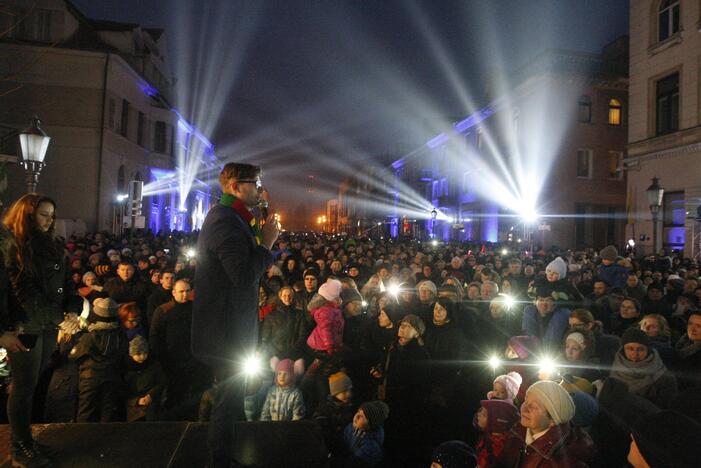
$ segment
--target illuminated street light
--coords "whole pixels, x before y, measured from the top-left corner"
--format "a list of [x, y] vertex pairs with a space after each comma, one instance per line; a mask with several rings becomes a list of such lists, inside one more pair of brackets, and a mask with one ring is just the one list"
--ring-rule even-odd
[[26, 175], [26, 181], [28, 193], [34, 192], [38, 183], [38, 178], [41, 171], [45, 165], [44, 161], [51, 138], [40, 127], [41, 121], [36, 116], [30, 120], [30, 125], [19, 134], [20, 145], [22, 154], [22, 160], [21, 165], [24, 167]]
[[501, 360], [495, 355], [494, 355], [490, 357], [488, 362], [491, 368], [494, 370], [498, 369], [501, 365]]

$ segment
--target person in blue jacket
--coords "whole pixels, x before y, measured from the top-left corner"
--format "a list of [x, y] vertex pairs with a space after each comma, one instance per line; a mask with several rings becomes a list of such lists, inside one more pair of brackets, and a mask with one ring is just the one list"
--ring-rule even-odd
[[569, 320], [570, 310], [562, 306], [554, 299], [552, 290], [544, 284], [536, 288], [536, 295], [535, 304], [526, 307], [523, 314], [522, 327], [526, 335], [538, 337], [546, 347], [554, 348], [560, 346], [565, 332], [569, 324]]

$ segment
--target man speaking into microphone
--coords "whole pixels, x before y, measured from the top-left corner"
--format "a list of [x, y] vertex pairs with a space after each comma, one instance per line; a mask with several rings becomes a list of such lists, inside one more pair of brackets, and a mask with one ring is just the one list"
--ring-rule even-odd
[[219, 383], [212, 407], [208, 437], [209, 467], [228, 467], [235, 463], [232, 457], [234, 434], [234, 421], [242, 419], [245, 385], [245, 379], [241, 373], [244, 359], [254, 353], [257, 345], [258, 316], [257, 312], [259, 280], [273, 260], [270, 250], [278, 236], [279, 230], [274, 214], [270, 214], [261, 227], [250, 211], [261, 202], [262, 187], [260, 167], [241, 163], [227, 163], [220, 174], [219, 180], [223, 194], [219, 203], [211, 208], [204, 221], [197, 243], [198, 261], [195, 278], [196, 292], [193, 306], [192, 329], [192, 351], [194, 356], [211, 367]]

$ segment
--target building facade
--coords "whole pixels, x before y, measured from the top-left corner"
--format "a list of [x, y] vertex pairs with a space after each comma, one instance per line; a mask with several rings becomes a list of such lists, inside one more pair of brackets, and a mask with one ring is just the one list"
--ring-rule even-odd
[[[698, 0], [631, 0], [630, 5], [630, 96], [628, 153], [624, 164], [627, 170], [628, 202], [631, 213], [626, 233], [646, 253], [657, 252], [660, 248], [684, 250], [685, 255], [697, 256], [699, 252], [699, 225], [697, 219], [697, 209], [701, 202], [701, 6]], [[646, 192], [653, 177], [658, 177], [665, 190], [659, 217], [656, 237]]]
[[[531, 242], [535, 245], [575, 246], [579, 248], [623, 243], [625, 218], [625, 179], [621, 170], [627, 138], [627, 37], [609, 44], [599, 55], [557, 50], [545, 51], [519, 70], [500, 79], [499, 89], [487, 105], [430, 140], [418, 150], [392, 164], [398, 186], [409, 187], [410, 197], [418, 195], [427, 201], [419, 220], [428, 236], [447, 240], [505, 242]], [[405, 217], [399, 209], [395, 218], [398, 226], [407, 229]], [[406, 189], [397, 189], [397, 198], [407, 197]], [[437, 216], [434, 221], [430, 215], [431, 207], [436, 207]]]
[[[16, 133], [26, 127], [31, 117], [37, 115], [51, 140], [37, 190], [57, 199], [59, 217], [87, 230], [121, 230], [126, 213], [124, 196], [130, 180], [142, 180], [145, 185], [143, 207], [145, 225], [155, 231], [197, 228], [210, 205], [211, 190], [203, 181], [219, 168], [212, 144], [177, 112], [172, 93], [173, 79], [167, 64], [165, 35], [162, 30], [146, 28], [137, 25], [94, 20], [85, 17], [68, 0], [9, 1], [0, 19], [0, 29], [7, 32], [0, 40], [0, 77], [0, 128], [2, 132], [2, 153], [9, 183], [1, 199], [7, 205], [26, 191]], [[192, 158], [197, 158], [201, 169], [195, 178], [178, 171]], [[183, 177], [187, 178], [189, 191], [183, 192]]]

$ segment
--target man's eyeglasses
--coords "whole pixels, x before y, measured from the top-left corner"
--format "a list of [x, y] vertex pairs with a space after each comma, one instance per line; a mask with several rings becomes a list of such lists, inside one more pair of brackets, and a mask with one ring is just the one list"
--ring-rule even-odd
[[238, 183], [250, 183], [255, 184], [256, 188], [256, 189], [260, 189], [263, 187], [262, 182], [260, 179], [241, 179], [243, 180], [238, 180]]

